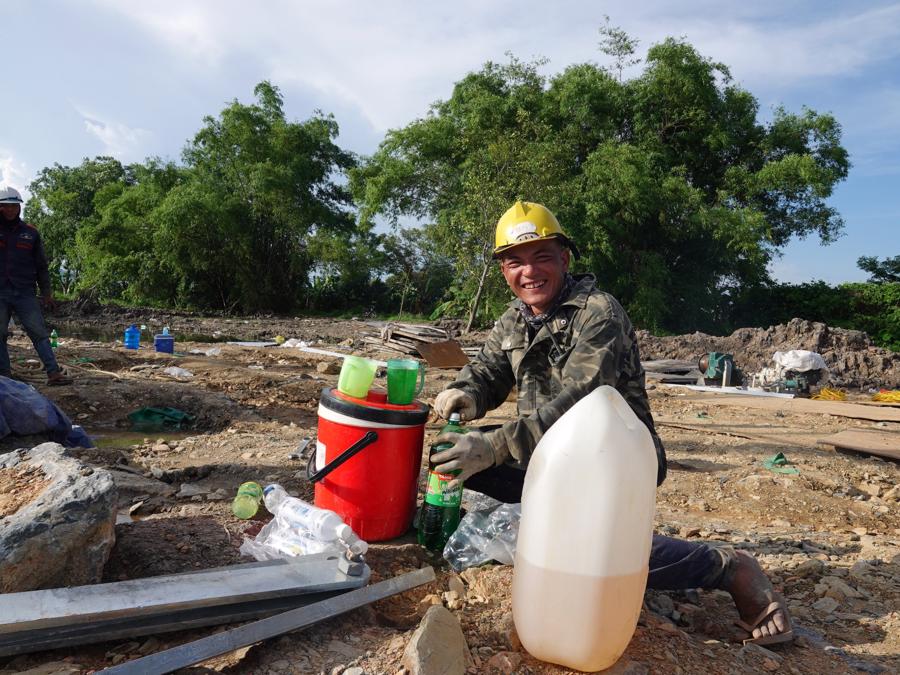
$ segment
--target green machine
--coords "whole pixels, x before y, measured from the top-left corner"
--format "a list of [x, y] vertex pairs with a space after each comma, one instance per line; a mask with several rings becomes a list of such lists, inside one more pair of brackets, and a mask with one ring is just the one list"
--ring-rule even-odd
[[707, 385], [732, 386], [737, 386], [741, 384], [744, 374], [735, 366], [732, 354], [716, 352], [711, 352], [700, 357], [698, 361], [698, 368], [702, 374]]

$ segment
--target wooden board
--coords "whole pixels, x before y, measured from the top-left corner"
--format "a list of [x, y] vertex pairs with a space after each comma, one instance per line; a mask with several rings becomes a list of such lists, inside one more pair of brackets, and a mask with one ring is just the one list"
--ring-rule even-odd
[[673, 359], [657, 359], [659, 360], [641, 361], [642, 366], [646, 372], [652, 372], [682, 374], [698, 369], [697, 361], [692, 361]]
[[869, 430], [845, 430], [831, 436], [820, 439], [816, 442], [823, 445], [831, 445], [838, 449], [845, 449], [877, 456], [900, 460], [900, 433]]
[[653, 371], [645, 371], [645, 379], [649, 382], [657, 382], [671, 384], [695, 384], [703, 375], [696, 369], [683, 374]]
[[839, 401], [821, 401], [799, 398], [786, 399], [740, 395], [699, 393], [683, 387], [678, 388], [691, 392], [685, 395], [685, 400], [697, 400], [712, 406], [731, 406], [797, 413], [827, 414], [842, 417], [875, 421], [900, 422], [900, 410], [894, 408], [869, 406]]
[[469, 358], [462, 350], [458, 342], [454, 340], [442, 341], [444, 342], [420, 343], [416, 348], [421, 355], [431, 367], [440, 369], [447, 368], [461, 368], [469, 364]]

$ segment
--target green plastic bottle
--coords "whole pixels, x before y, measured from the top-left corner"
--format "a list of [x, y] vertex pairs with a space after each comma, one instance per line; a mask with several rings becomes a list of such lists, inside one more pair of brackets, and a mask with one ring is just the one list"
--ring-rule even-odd
[[[459, 525], [463, 486], [454, 489], [449, 488], [449, 484], [459, 472], [445, 474], [434, 471], [432, 466], [428, 474], [425, 497], [419, 522], [417, 537], [419, 544], [431, 551], [441, 554], [449, 538]], [[467, 433], [462, 426], [459, 413], [452, 413], [447, 425], [441, 429], [441, 434], [446, 432]], [[429, 457], [452, 446], [451, 442], [431, 445]]]
[[263, 489], [258, 483], [250, 481], [240, 485], [232, 505], [232, 511], [235, 516], [241, 519], [248, 519], [254, 516], [258, 510], [263, 497]]
[[57, 330], [54, 328], [50, 334], [50, 343], [52, 348], [54, 349], [58, 348], [58, 338], [59, 336]]

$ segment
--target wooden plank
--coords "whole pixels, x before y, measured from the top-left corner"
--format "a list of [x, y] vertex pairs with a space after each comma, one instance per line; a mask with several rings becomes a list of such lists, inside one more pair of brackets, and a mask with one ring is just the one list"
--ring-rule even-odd
[[112, 667], [100, 672], [112, 675], [159, 675], [174, 671], [284, 633], [306, 627], [433, 581], [435, 577], [433, 568], [427, 567], [365, 587], [347, 592], [339, 596], [254, 622], [183, 645]]
[[838, 449], [844, 449], [892, 459], [900, 460], [900, 433], [869, 430], [845, 430], [836, 434], [818, 440], [817, 444], [831, 445]]
[[649, 371], [645, 371], [645, 377], [646, 381], [677, 384], [694, 384], [703, 376], [700, 372], [696, 370], [685, 374], [677, 374], [665, 372]]
[[358, 587], [366, 583], [367, 578], [347, 575], [339, 570], [333, 554], [316, 554], [292, 560], [274, 561], [269, 565], [254, 563], [226, 567], [205, 571], [75, 587], [0, 594], [0, 635], [67, 625], [158, 614], [195, 608], [246, 602], [296, 594], [300, 588], [309, 593]]
[[697, 361], [692, 361], [673, 359], [659, 359], [648, 361], [641, 361], [642, 366], [646, 372], [675, 373], [683, 374], [698, 369]]
[[[800, 398], [785, 399], [736, 395], [706, 395], [692, 392], [684, 398], [703, 401], [705, 405], [720, 406], [733, 406], [796, 413], [824, 414], [855, 419], [861, 419], [873, 421], [900, 422], [900, 410], [893, 408], [884, 408], [839, 401], [822, 401]], [[691, 390], [681, 385], [666, 385]]]
[[750, 389], [742, 387], [732, 386], [721, 386], [688, 384], [677, 385], [691, 390], [696, 391], [733, 396], [745, 396], [774, 398], [791, 399], [795, 398], [795, 394], [772, 392], [759, 389]]
[[424, 343], [418, 345], [417, 349], [419, 354], [425, 359], [429, 366], [440, 369], [447, 368], [461, 368], [469, 364], [469, 358], [461, 349], [459, 343], [454, 340], [449, 340], [444, 342]]

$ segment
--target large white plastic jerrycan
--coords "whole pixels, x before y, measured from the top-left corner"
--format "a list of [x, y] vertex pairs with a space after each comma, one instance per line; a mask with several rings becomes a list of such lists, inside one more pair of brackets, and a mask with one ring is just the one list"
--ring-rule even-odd
[[601, 386], [576, 403], [542, 437], [532, 457], [525, 477], [512, 592], [513, 616], [519, 639], [530, 654], [541, 660], [584, 671], [602, 670], [614, 664], [625, 650], [635, 630], [647, 581], [655, 504], [657, 460], [651, 434], [614, 387]]

